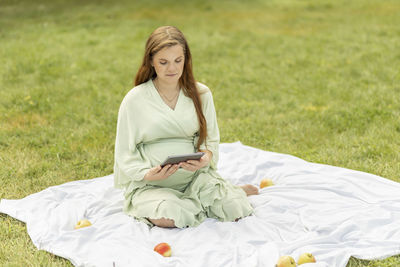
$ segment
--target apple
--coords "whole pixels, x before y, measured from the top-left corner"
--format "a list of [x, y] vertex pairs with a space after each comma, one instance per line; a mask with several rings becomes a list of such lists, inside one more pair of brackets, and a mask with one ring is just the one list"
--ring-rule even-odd
[[276, 267], [296, 267], [296, 263], [294, 259], [290, 256], [286, 256], [288, 255], [284, 256], [281, 256], [278, 261], [276, 265]]
[[90, 226], [92, 225], [90, 221], [86, 219], [85, 219], [78, 221], [76, 225], [75, 224], [75, 229], [77, 229]]
[[298, 260], [298, 265], [300, 265], [306, 263], [315, 263], [316, 261], [315, 257], [310, 253], [305, 253], [301, 254]]
[[274, 185], [273, 181], [271, 179], [265, 178], [266, 179], [262, 179], [260, 183], [260, 187], [262, 190], [262, 188]]
[[166, 243], [161, 243], [159, 244], [154, 247], [154, 251], [158, 252], [160, 254], [165, 257], [170, 257], [172, 252], [171, 249], [170, 245]]

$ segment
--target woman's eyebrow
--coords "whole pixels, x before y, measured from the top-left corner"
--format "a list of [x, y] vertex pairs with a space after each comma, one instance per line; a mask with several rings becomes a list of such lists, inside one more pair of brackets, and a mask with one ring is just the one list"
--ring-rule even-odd
[[[169, 61], [167, 59], [161, 58], [159, 59], [162, 60]], [[175, 60], [180, 58], [184, 56], [180, 56], [175, 59]]]

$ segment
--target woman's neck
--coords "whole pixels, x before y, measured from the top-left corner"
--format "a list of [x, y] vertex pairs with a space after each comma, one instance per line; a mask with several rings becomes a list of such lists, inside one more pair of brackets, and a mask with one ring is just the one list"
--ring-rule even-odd
[[179, 84], [177, 83], [168, 84], [170, 83], [164, 83], [161, 81], [156, 77], [153, 81], [157, 89], [163, 93], [168, 94], [172, 94], [177, 92], [178, 90], [179, 92]]

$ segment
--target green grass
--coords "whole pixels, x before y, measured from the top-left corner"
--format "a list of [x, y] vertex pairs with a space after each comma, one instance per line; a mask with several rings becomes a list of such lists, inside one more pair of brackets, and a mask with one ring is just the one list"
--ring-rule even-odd
[[[2, 0], [0, 7], [0, 198], [21, 198], [51, 186], [74, 180], [98, 177], [112, 173], [115, 131], [118, 108], [123, 97], [132, 87], [133, 77], [140, 63], [146, 38], [157, 27], [163, 25], [176, 25], [185, 33], [192, 51], [196, 79], [208, 85], [213, 91], [221, 135], [221, 142], [241, 142], [261, 149], [291, 154], [310, 161], [369, 172], [400, 182], [400, 36], [400, 2], [376, 0], [332, 1], [314, 0], [216, 1], [87, 1], [20, 1]], [[72, 266], [68, 261], [35, 248], [27, 235], [26, 225], [5, 215], [0, 215], [0, 266]], [[363, 261], [352, 258], [347, 266], [400, 266], [400, 257], [396, 256], [380, 261]]]

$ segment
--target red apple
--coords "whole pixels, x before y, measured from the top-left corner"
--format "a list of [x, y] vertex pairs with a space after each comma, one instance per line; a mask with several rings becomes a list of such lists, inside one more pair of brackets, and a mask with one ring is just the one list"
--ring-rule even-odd
[[165, 257], [170, 257], [172, 252], [171, 249], [170, 245], [166, 243], [161, 243], [159, 244], [154, 247], [154, 251], [158, 252], [160, 254]]

